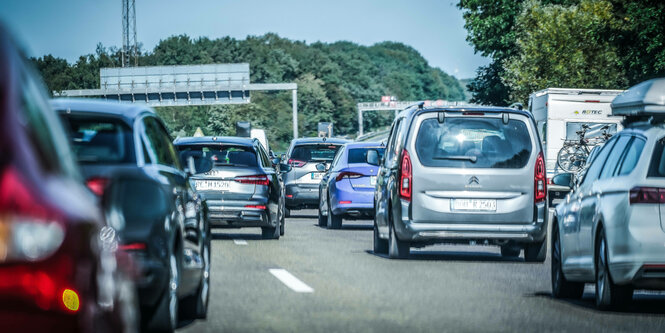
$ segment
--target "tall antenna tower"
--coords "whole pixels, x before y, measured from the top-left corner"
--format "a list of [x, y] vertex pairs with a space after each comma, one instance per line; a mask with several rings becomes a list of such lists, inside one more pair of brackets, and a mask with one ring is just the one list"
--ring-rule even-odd
[[[136, 27], [135, 0], [122, 0], [122, 21], [123, 37], [122, 60], [122, 67], [138, 66], [138, 51]], [[133, 57], [133, 63], [131, 62]]]

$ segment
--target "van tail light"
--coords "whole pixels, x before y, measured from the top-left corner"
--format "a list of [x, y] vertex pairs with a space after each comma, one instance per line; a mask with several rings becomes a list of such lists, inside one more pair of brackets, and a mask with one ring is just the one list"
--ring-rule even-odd
[[645, 187], [635, 187], [630, 190], [629, 195], [629, 204], [658, 204], [665, 203], [665, 189], [661, 188]]
[[248, 176], [239, 176], [234, 178], [235, 181], [239, 183], [245, 184], [264, 185], [269, 185], [269, 178], [265, 175], [252, 175]]
[[412, 189], [413, 185], [412, 180], [412, 165], [410, 157], [408, 151], [404, 148], [402, 155], [401, 167], [400, 186], [400, 197], [405, 200], [411, 201], [412, 195]]
[[298, 160], [293, 159], [289, 159], [287, 163], [295, 167], [303, 167], [306, 163], [306, 162]]
[[245, 205], [245, 208], [257, 209], [264, 210], [266, 209], [266, 206], [264, 205]]
[[87, 186], [92, 192], [98, 196], [102, 196], [106, 187], [107, 186], [109, 181], [108, 178], [100, 177], [92, 177], [85, 182]]
[[536, 160], [534, 174], [534, 202], [537, 203], [544, 201], [546, 199], [547, 191], [547, 185], [546, 172], [543, 153], [540, 152]]
[[340, 172], [336, 177], [336, 181], [340, 181], [344, 178], [354, 179], [359, 178], [364, 176], [365, 175], [356, 172], [344, 171], [342, 172]]
[[33, 189], [16, 168], [9, 166], [0, 171], [0, 263], [12, 263], [8, 265], [0, 265], [0, 294], [11, 299], [15, 298], [44, 310], [55, 310], [67, 313], [73, 313], [79, 310], [81, 302], [79, 295], [71, 285], [73, 270], [73, 259], [63, 252], [58, 253], [65, 239], [64, 213], [47, 202]]

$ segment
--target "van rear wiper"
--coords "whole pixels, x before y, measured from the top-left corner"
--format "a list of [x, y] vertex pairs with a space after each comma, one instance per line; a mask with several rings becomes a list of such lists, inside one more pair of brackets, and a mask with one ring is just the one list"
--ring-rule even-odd
[[472, 156], [458, 155], [457, 156], [453, 155], [454, 156], [437, 156], [433, 157], [433, 159], [438, 160], [461, 160], [463, 161], [466, 160], [476, 164], [477, 158], [476, 156]]

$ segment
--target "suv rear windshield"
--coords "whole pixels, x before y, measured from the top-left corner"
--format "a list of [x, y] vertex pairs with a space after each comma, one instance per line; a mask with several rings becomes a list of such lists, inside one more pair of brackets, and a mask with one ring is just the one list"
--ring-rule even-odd
[[86, 164], [131, 163], [135, 162], [135, 158], [133, 140], [133, 133], [130, 127], [120, 120], [114, 118], [63, 116], [63, 123], [68, 129], [72, 147], [79, 163]]
[[258, 162], [256, 153], [253, 147], [232, 145], [180, 145], [176, 146], [179, 152], [181, 162], [185, 160], [190, 156], [199, 156], [211, 158], [215, 166], [247, 166], [254, 167], [258, 166]]
[[532, 148], [532, 143], [525, 121], [511, 119], [505, 125], [501, 118], [477, 117], [466, 117], [462, 118], [448, 117], [442, 124], [436, 118], [424, 120], [420, 127], [416, 141], [416, 150], [421, 163], [426, 166], [435, 167], [484, 168], [522, 168], [528, 163]]
[[379, 160], [382, 158], [385, 150], [385, 148], [355, 148], [349, 149], [348, 156], [348, 164], [355, 163], [367, 163], [367, 152], [371, 149], [377, 151], [379, 156]]
[[295, 161], [310, 162], [329, 162], [333, 160], [337, 151], [338, 151], [341, 146], [340, 145], [324, 144], [313, 144], [309, 145], [301, 145], [295, 146], [290, 156], [291, 162]]

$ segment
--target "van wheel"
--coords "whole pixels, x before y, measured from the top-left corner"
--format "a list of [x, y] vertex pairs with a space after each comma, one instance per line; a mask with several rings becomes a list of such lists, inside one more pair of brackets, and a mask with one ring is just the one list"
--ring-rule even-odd
[[620, 286], [613, 283], [608, 267], [608, 256], [607, 245], [604, 232], [601, 228], [599, 235], [595, 252], [596, 284], [595, 288], [596, 294], [595, 299], [597, 308], [605, 310], [627, 305], [632, 300], [633, 290], [632, 286]]
[[546, 258], [547, 252], [547, 247], [546, 238], [540, 242], [527, 244], [524, 249], [524, 256], [526, 262], [544, 262]]
[[558, 227], [555, 223], [552, 228], [552, 240], [551, 273], [552, 295], [555, 298], [570, 298], [577, 299], [582, 297], [584, 289], [584, 283], [568, 281], [565, 277], [562, 270], [562, 266], [561, 245], [559, 235]]
[[410, 253], [410, 244], [407, 242], [401, 241], [397, 239], [394, 227], [391, 222], [389, 229], [390, 229], [389, 239], [388, 244], [389, 242], [388, 255], [390, 259], [404, 259], [408, 257]]
[[389, 247], [388, 241], [380, 238], [377, 224], [374, 221], [373, 232], [374, 233], [373, 240], [373, 250], [374, 254], [384, 254], [388, 253], [388, 245]]

